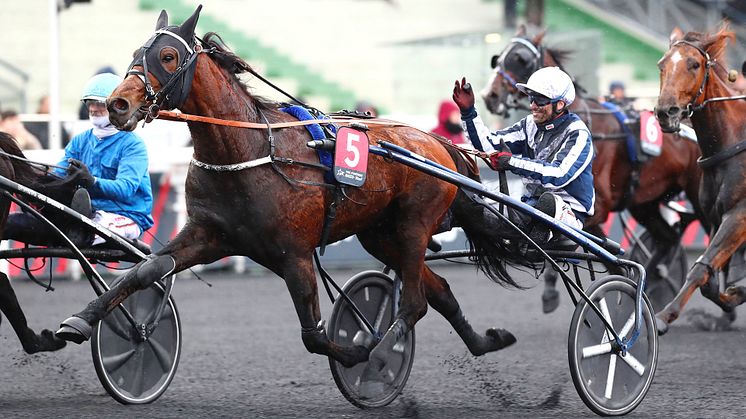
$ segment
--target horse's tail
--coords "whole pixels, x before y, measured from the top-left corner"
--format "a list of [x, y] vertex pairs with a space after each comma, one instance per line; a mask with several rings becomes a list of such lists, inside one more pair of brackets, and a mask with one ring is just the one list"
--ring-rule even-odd
[[[508, 266], [517, 265], [516, 261], [518, 256], [515, 251], [505, 245], [498, 232], [492, 231], [485, 217], [485, 208], [469, 196], [467, 192], [460, 189], [451, 207], [453, 218], [453, 227], [462, 227], [468, 239], [470, 248], [475, 253], [474, 257], [478, 268], [493, 281], [504, 286], [510, 286], [521, 289], [525, 288], [516, 282], [507, 271]], [[479, 181], [479, 176], [475, 162], [452, 147], [446, 147], [454, 161], [460, 173], [473, 179]]]
[[6, 174], [21, 185], [28, 187], [63, 203], [68, 204], [70, 201], [77, 185], [77, 180], [69, 177], [62, 178], [49, 174], [45, 171], [32, 165], [25, 161], [25, 157], [18, 144], [10, 134], [4, 132], [0, 132], [0, 149], [6, 154], [24, 159], [6, 158], [7, 164], [6, 168], [9, 172]]

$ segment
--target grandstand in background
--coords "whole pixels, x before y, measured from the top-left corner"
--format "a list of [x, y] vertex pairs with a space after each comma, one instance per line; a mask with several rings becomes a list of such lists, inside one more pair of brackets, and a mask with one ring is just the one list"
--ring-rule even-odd
[[[465, 74], [477, 86], [483, 85], [490, 73], [489, 58], [501, 50], [516, 30], [505, 25], [503, 0], [285, 0], [280, 2], [264, 0], [141, 0], [135, 1], [93, 0], [64, 9], [59, 13], [61, 101], [62, 118], [73, 118], [78, 108], [77, 96], [83, 83], [100, 68], [110, 65], [122, 75], [130, 61], [132, 52], [151, 34], [159, 9], [168, 9], [172, 22], [181, 23], [200, 2], [205, 3], [198, 28], [199, 35], [211, 30], [218, 32], [233, 49], [261, 73], [287, 91], [324, 110], [352, 109], [358, 100], [368, 100], [390, 115], [410, 116], [426, 129], [433, 122], [439, 101], [450, 96], [452, 80]], [[544, 0], [544, 27], [548, 28], [547, 45], [574, 51], [567, 68], [592, 95], [605, 93], [610, 80], [626, 80], [630, 96], [657, 96], [657, 61], [667, 46], [667, 35], [675, 24], [683, 29], [704, 30], [714, 28], [724, 14], [737, 23], [746, 21], [742, 8], [734, 1], [608, 0]], [[0, 23], [8, 36], [0, 56], [0, 105], [33, 114], [39, 98], [49, 91], [49, 15], [41, 0], [5, 3]], [[284, 98], [250, 76], [244, 80], [261, 95], [280, 100]], [[519, 23], [527, 8], [542, 1], [517, 0]], [[745, 53], [740, 45], [733, 49], [736, 60]], [[739, 24], [733, 26], [741, 40], [745, 39]]]

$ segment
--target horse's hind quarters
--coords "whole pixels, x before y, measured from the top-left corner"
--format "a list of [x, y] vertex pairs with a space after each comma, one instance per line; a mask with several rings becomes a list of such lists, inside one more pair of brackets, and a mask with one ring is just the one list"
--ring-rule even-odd
[[89, 339], [92, 333], [92, 328], [90, 324], [80, 317], [72, 316], [62, 322], [59, 330], [54, 333], [58, 338], [73, 342], [77, 344], [80, 344]]

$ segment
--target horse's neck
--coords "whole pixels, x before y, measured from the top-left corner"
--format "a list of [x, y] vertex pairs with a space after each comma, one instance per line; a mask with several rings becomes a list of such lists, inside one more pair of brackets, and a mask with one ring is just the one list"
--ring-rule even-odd
[[[193, 141], [194, 149], [194, 155], [197, 160], [214, 164], [230, 164], [247, 161], [261, 157], [267, 154], [267, 134], [265, 130], [255, 129], [235, 128], [210, 124], [189, 122], [189, 126]], [[248, 96], [239, 85], [230, 78], [220, 73], [225, 79], [212, 80], [205, 84], [203, 80], [194, 79], [193, 93], [184, 105], [182, 110], [187, 113], [227, 120], [257, 122], [265, 122], [261, 117], [254, 99]]]
[[[694, 113], [691, 118], [693, 126], [697, 134], [698, 142], [704, 156], [709, 156], [733, 144], [746, 140], [746, 102], [739, 100], [710, 102], [701, 110]], [[726, 97], [735, 95], [718, 77], [712, 77], [712, 81], [707, 86], [703, 94], [704, 98]]]

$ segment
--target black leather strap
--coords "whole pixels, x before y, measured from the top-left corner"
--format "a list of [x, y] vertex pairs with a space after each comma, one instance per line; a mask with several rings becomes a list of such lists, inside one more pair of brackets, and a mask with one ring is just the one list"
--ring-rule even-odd
[[697, 164], [703, 169], [709, 169], [734, 156], [745, 150], [746, 150], [746, 140], [743, 140], [731, 146], [718, 152], [711, 156], [704, 158], [702, 156], [697, 159]]

